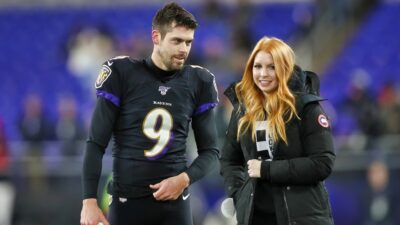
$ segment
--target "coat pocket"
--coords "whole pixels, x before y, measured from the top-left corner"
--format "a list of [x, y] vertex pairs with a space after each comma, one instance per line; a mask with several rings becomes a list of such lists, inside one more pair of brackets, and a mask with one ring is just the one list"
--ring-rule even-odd
[[287, 199], [288, 209], [292, 218], [296, 218], [313, 215], [325, 215], [327, 210], [326, 200], [325, 196], [321, 192], [321, 186], [318, 184], [314, 185], [306, 186], [286, 186], [284, 192], [286, 193]]

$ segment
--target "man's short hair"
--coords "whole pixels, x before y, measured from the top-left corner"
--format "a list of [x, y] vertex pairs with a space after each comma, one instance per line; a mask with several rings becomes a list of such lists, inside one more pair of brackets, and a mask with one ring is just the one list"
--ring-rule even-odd
[[175, 23], [175, 26], [183, 26], [187, 28], [193, 29], [197, 29], [198, 23], [193, 15], [175, 2], [171, 3], [167, 4], [157, 12], [153, 19], [152, 24], [152, 28], [159, 31], [161, 34], [161, 38], [164, 38], [166, 33], [171, 30], [173, 23]]

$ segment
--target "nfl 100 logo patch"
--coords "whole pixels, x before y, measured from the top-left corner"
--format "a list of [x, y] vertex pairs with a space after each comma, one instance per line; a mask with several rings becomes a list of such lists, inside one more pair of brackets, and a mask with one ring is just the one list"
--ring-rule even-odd
[[160, 91], [161, 95], [166, 95], [168, 90], [172, 87], [160, 86], [159, 87], [158, 91]]

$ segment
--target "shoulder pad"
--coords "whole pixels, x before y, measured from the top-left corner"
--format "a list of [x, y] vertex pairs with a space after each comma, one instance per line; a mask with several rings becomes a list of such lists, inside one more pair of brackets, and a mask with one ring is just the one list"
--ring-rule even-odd
[[189, 65], [189, 68], [194, 70], [195, 72], [195, 73], [200, 80], [207, 82], [211, 82], [211, 81], [215, 82], [215, 78], [214, 74], [209, 71], [208, 69], [201, 66], [195, 65]]
[[117, 56], [115, 57], [110, 59], [105, 62], [104, 64], [108, 66], [112, 66], [113, 63], [118, 61], [122, 61], [123, 59], [127, 59], [130, 57], [128, 56]]
[[233, 83], [224, 91], [224, 95], [229, 99], [233, 106], [234, 105], [238, 104], [239, 101], [235, 90], [235, 89], [237, 82], [235, 82]]
[[207, 73], [212, 74], [208, 69], [198, 65], [189, 65], [189, 67], [197, 71], [199, 71]]

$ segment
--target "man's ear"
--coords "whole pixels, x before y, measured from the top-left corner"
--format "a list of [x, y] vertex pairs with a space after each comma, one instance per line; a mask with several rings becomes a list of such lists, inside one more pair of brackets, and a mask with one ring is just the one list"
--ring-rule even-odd
[[159, 31], [157, 30], [152, 30], [152, 35], [151, 35], [152, 37], [152, 41], [154, 45], [158, 45], [160, 41], [161, 37], [161, 35]]

